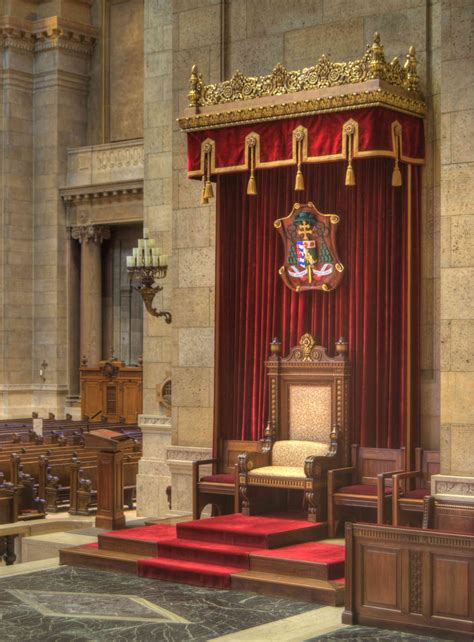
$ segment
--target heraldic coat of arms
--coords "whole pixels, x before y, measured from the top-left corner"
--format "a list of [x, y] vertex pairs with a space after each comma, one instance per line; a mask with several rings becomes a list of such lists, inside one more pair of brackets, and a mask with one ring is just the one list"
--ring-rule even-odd
[[336, 229], [340, 219], [336, 214], [323, 214], [318, 211], [313, 203], [303, 204], [296, 203], [288, 216], [275, 220], [274, 225], [279, 232], [283, 240], [285, 249], [285, 263], [278, 271], [287, 286], [297, 292], [314, 289], [329, 291], [337, 287], [342, 279], [344, 268], [338, 257], [335, 243]]

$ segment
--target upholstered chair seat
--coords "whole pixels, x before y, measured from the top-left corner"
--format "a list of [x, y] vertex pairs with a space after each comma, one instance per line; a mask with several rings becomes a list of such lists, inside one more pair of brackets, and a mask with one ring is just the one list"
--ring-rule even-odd
[[201, 477], [200, 481], [203, 482], [215, 483], [235, 485], [235, 475], [226, 473], [219, 473], [217, 474], [206, 475]]
[[312, 455], [326, 455], [328, 451], [328, 444], [316, 442], [297, 440], [282, 440], [275, 443], [272, 450], [271, 457], [271, 465], [252, 469], [249, 473], [250, 483], [252, 483], [252, 478], [258, 477], [259, 478], [267, 476], [277, 478], [275, 477], [305, 479], [304, 466], [305, 460]]

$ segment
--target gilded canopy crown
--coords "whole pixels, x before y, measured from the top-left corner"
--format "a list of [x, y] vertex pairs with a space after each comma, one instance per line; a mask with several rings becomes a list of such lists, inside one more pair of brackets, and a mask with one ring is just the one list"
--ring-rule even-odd
[[410, 47], [403, 66], [397, 57], [390, 62], [386, 61], [379, 34], [375, 32], [373, 43], [367, 46], [366, 52], [361, 59], [347, 62], [333, 62], [323, 54], [316, 65], [296, 71], [289, 71], [281, 64], [276, 65], [271, 74], [252, 77], [237, 71], [230, 80], [206, 85], [196, 66], [193, 66], [190, 79], [189, 106], [195, 108], [222, 104], [238, 101], [244, 101], [267, 96], [276, 96], [308, 90], [353, 84], [375, 79], [382, 80], [393, 86], [403, 89], [420, 98], [416, 56], [414, 47]]

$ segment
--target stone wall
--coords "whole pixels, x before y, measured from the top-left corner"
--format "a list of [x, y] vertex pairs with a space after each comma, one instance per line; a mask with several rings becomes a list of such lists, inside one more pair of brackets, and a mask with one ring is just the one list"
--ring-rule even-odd
[[[145, 0], [145, 31], [144, 142], [145, 164], [144, 197], [144, 226], [148, 228], [150, 235], [171, 259], [169, 272], [163, 293], [155, 297], [155, 307], [169, 310], [171, 305], [171, 288], [176, 270], [171, 241], [172, 215], [171, 177], [172, 171], [172, 88], [171, 71], [172, 49], [172, 0]], [[171, 442], [171, 422], [158, 404], [158, 387], [171, 373], [171, 328], [163, 319], [144, 314], [144, 413], [140, 420], [144, 440], [143, 445], [144, 456], [140, 462], [139, 473], [137, 480], [137, 509], [139, 515], [165, 515], [168, 509], [165, 490], [170, 481], [169, 469], [166, 463], [166, 448]]]
[[442, 0], [442, 27], [441, 160], [441, 424], [441, 449], [442, 473], [474, 477], [474, 350], [473, 345], [474, 325], [474, 133], [474, 5], [470, 0]]
[[[67, 308], [68, 290], [68, 242], [64, 209], [58, 191], [65, 184], [67, 148], [85, 143], [87, 119], [86, 104], [90, 56], [98, 33], [89, 25], [90, 5], [78, 0], [63, 2], [40, 3], [4, 2], [2, 28], [3, 68], [2, 101], [3, 148], [2, 185], [3, 189], [1, 230], [5, 249], [1, 259], [2, 297], [0, 309], [2, 336], [0, 361], [2, 365], [0, 414], [4, 416], [29, 416], [32, 410], [64, 412], [64, 400], [67, 392], [68, 342]], [[40, 376], [40, 363], [47, 362], [44, 381]], [[68, 21], [68, 29], [64, 30], [64, 20]]]

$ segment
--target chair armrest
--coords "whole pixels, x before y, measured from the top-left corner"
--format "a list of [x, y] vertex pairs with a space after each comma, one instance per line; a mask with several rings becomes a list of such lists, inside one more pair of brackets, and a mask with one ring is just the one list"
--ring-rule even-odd
[[337, 460], [335, 452], [328, 451], [327, 455], [311, 455], [306, 458], [304, 464], [304, 471], [307, 478], [321, 477], [334, 466], [337, 465]]
[[257, 468], [271, 465], [271, 452], [245, 452], [238, 455], [238, 467], [240, 473], [246, 473], [250, 472], [253, 468]]
[[192, 462], [193, 466], [198, 468], [202, 465], [207, 465], [217, 463], [217, 458], [212, 458], [208, 459], [202, 460], [197, 460]]
[[339, 468], [328, 470], [328, 493], [331, 494], [338, 488], [336, 487], [342, 486], [341, 480], [345, 477], [350, 475], [352, 480], [357, 468], [353, 466], [349, 467]]
[[[402, 480], [413, 479], [418, 477], [422, 477], [422, 471], [408, 471], [410, 472], [397, 473], [393, 475], [392, 484], [392, 490], [393, 494], [394, 502], [398, 502], [401, 490], [399, 482]], [[406, 488], [402, 489], [406, 491]]]
[[390, 471], [383, 473], [379, 473], [377, 476], [376, 486], [377, 488], [377, 496], [384, 497], [385, 483], [387, 479], [394, 477], [392, 476], [402, 474], [406, 471], [399, 470], [397, 471]]
[[217, 458], [209, 458], [209, 459], [193, 461], [192, 464], [192, 478], [193, 488], [197, 484], [199, 480], [199, 476], [200, 466], [208, 465], [217, 463]]

